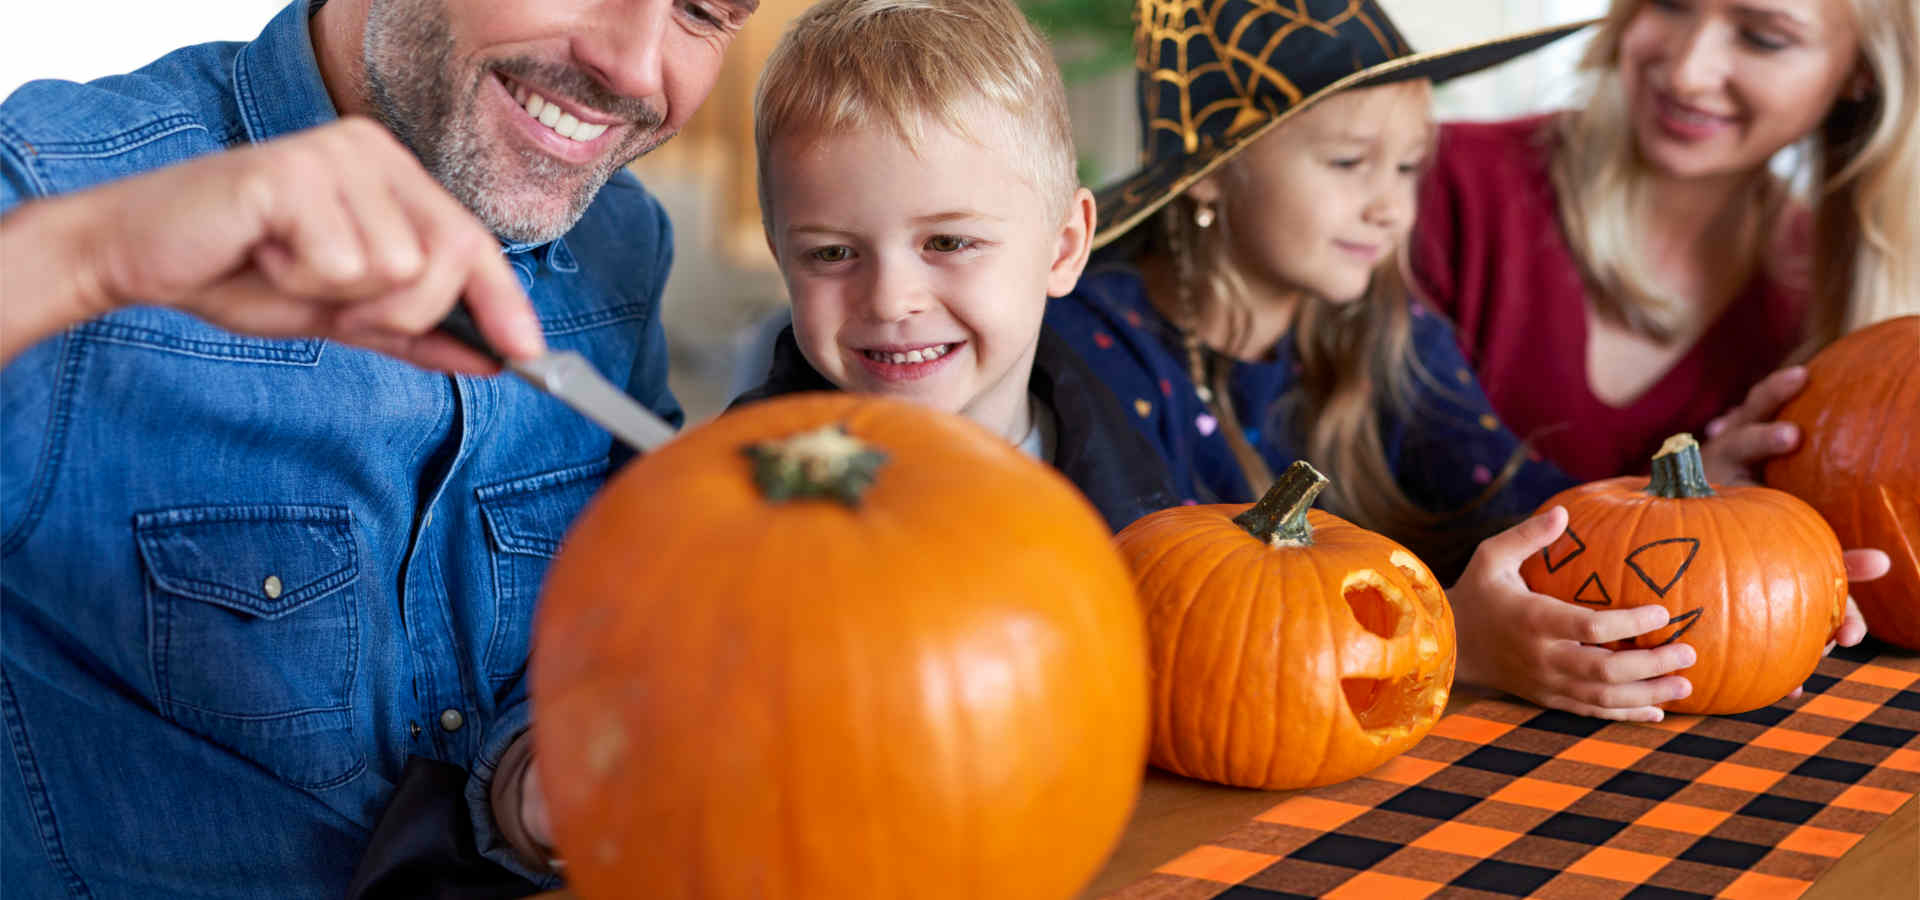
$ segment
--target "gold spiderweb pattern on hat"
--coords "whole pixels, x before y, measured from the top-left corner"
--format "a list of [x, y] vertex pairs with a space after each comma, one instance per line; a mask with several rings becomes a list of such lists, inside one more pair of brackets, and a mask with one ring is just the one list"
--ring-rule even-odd
[[[1231, 116], [1228, 126], [1214, 133], [1227, 138], [1268, 119], [1301, 100], [1303, 93], [1294, 81], [1270, 64], [1278, 48], [1297, 32], [1314, 31], [1334, 40], [1336, 30], [1352, 21], [1364, 26], [1388, 57], [1406, 53], [1390, 29], [1383, 29], [1370, 13], [1366, 0], [1351, 0], [1331, 15], [1314, 16], [1305, 0], [1140, 0], [1136, 30], [1137, 67], [1154, 82], [1173, 85], [1174, 91], [1152, 90], [1144, 97], [1149, 147], [1155, 132], [1167, 132], [1178, 138], [1189, 154], [1199, 150], [1205, 124], [1216, 116]], [[1233, 89], [1195, 109], [1192, 84], [1211, 75], [1227, 79]], [[1224, 33], [1221, 27], [1230, 6], [1247, 9]], [[1255, 26], [1271, 30], [1256, 46], [1245, 46]], [[1209, 52], [1193, 53], [1191, 43], [1201, 41]], [[1176, 98], [1178, 108], [1162, 109], [1167, 100]]]

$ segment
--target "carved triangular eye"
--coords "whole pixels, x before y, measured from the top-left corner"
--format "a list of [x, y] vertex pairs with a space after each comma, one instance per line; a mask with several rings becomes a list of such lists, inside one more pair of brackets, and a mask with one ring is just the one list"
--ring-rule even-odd
[[1683, 537], [1653, 541], [1630, 552], [1626, 558], [1627, 566], [1662, 599], [1685, 572], [1697, 554], [1700, 544], [1699, 539]]

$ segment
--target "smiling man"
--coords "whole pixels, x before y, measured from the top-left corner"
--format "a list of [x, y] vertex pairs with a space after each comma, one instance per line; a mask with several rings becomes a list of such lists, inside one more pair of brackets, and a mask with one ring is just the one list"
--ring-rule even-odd
[[675, 133], [704, 99], [753, 0], [296, 0], [251, 43], [185, 47], [136, 72], [84, 84], [31, 82], [0, 103], [0, 268], [6, 272], [0, 382], [0, 573], [1, 863], [9, 896], [336, 898], [343, 894], [413, 756], [466, 770], [461, 811], [482, 854], [525, 875], [544, 879], [541, 808], [527, 772], [525, 661], [539, 581], [566, 528], [617, 460], [608, 434], [517, 380], [483, 377], [493, 366], [432, 329], [458, 299], [508, 357], [576, 349], [659, 414], [677, 422], [658, 310], [672, 245], [663, 210], [622, 166]]

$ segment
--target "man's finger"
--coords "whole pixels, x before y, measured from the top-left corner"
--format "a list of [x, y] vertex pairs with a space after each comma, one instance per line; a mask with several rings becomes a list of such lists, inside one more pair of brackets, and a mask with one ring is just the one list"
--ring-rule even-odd
[[541, 326], [524, 289], [494, 240], [471, 214], [424, 175], [421, 182], [395, 184], [426, 242], [431, 266], [451, 254], [460, 273], [456, 298], [465, 304], [482, 334], [501, 355], [509, 359], [526, 359], [545, 352], [546, 346]]

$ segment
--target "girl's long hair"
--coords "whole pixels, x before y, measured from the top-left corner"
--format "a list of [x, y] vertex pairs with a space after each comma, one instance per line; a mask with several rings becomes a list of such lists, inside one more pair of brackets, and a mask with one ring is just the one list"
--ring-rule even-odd
[[1300, 370], [1295, 390], [1272, 410], [1235, 410], [1223, 366], [1193, 337], [1202, 304], [1225, 304], [1232, 329], [1242, 328], [1252, 315], [1235, 309], [1245, 284], [1225, 255], [1234, 223], [1221, 211], [1208, 229], [1195, 226], [1196, 203], [1184, 194], [1169, 202], [1142, 236], [1137, 253], [1162, 253], [1173, 264], [1177, 297], [1152, 297], [1155, 306], [1188, 337], [1190, 378], [1210, 395], [1209, 404], [1256, 496], [1264, 492], [1272, 477], [1260, 456], [1239, 432], [1243, 416], [1259, 417], [1253, 424], [1274, 433], [1290, 433], [1305, 458], [1330, 476], [1321, 505], [1360, 526], [1387, 535], [1409, 547], [1438, 572], [1458, 572], [1479, 538], [1507, 522], [1479, 522], [1463, 531], [1478, 506], [1505, 487], [1525, 457], [1518, 451], [1479, 497], [1462, 509], [1442, 513], [1426, 510], [1401, 490], [1379, 426], [1384, 415], [1405, 421], [1414, 414], [1412, 399], [1415, 379], [1444, 392], [1445, 383], [1424, 370], [1411, 349], [1411, 298], [1405, 246], [1376, 268], [1365, 294], [1344, 304], [1313, 297], [1303, 300], [1289, 331]]

